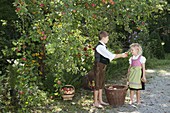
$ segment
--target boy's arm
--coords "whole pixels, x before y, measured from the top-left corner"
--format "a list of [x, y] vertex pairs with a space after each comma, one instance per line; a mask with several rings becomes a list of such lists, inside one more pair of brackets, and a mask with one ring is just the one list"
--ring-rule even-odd
[[110, 59], [110, 61], [117, 58], [124, 58], [128, 56], [126, 53], [119, 54], [115, 54], [111, 53], [108, 49], [105, 49], [107, 48], [101, 45], [99, 45], [96, 47], [96, 51], [103, 56], [109, 59]]
[[126, 53], [121, 53], [123, 54], [115, 54], [114, 60], [115, 59], [120, 58], [124, 58], [128, 56]]

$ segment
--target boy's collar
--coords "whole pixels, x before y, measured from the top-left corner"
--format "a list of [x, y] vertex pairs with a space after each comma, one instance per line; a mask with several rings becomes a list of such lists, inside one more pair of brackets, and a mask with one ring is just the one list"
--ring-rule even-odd
[[102, 42], [102, 41], [98, 41], [101, 43], [105, 46], [107, 45]]

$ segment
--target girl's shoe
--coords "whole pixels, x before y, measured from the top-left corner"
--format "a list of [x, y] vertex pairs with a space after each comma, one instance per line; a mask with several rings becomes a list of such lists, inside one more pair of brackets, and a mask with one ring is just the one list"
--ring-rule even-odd
[[131, 106], [133, 102], [131, 101], [129, 101], [129, 103]]
[[137, 102], [137, 105], [140, 105], [141, 103], [142, 102]]

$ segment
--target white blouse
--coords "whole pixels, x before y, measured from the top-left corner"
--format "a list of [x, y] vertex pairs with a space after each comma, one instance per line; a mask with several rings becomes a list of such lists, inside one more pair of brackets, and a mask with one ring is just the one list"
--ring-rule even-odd
[[[131, 59], [135, 60], [139, 58], [138, 57], [141, 55], [136, 55], [138, 56], [134, 56], [130, 57], [129, 62], [129, 64], [132, 64], [132, 60]], [[144, 64], [146, 62], [146, 58], [143, 56], [141, 56], [140, 59], [141, 64]]]

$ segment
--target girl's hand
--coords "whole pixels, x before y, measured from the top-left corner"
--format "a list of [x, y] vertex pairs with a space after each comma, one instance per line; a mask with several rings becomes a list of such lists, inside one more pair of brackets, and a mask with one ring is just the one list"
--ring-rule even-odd
[[141, 81], [145, 83], [147, 80], [145, 79], [147, 78], [143, 76], [141, 79]]
[[128, 68], [127, 72], [126, 76], [127, 75], [128, 78], [130, 74], [130, 68]]

